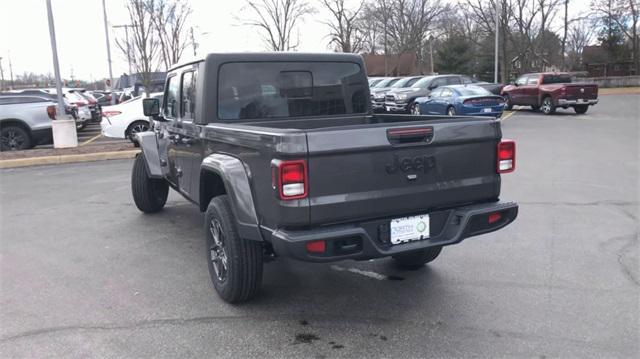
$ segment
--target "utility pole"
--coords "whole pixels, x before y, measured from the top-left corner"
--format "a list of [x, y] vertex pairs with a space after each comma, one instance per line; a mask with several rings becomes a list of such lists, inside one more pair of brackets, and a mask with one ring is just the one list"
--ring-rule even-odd
[[500, 10], [501, 12], [500, 2], [503, 0], [496, 0], [495, 11], [495, 41], [494, 64], [494, 83], [498, 84], [498, 73], [499, 65], [498, 67], [499, 47], [499, 33], [500, 25], [499, 27], [500, 19]]
[[104, 23], [106, 43], [108, 60], [109, 76], [109, 80], [112, 94], [111, 95], [111, 105], [115, 105], [115, 97], [113, 93], [113, 88], [115, 84], [113, 80], [112, 69], [112, 65], [110, 47], [109, 34], [108, 27], [107, 14], [106, 9], [105, 0], [102, 0], [103, 9]]
[[197, 51], [198, 45], [195, 41], [194, 33], [193, 28], [192, 26], [190, 29], [190, 33], [191, 37], [193, 50], [194, 56], [195, 58], [197, 55]]
[[2, 57], [0, 57], [0, 74], [1, 78], [0, 87], [0, 91], [3, 91], [4, 89], [4, 84], [5, 82], [4, 78], [4, 74], [2, 64]]
[[433, 45], [434, 37], [432, 36], [431, 35], [429, 39], [430, 57], [430, 74], [433, 75], [434, 73], [433, 53]]
[[[130, 76], [132, 73], [132, 69], [131, 58], [129, 37], [128, 33], [128, 29], [129, 27], [133, 27], [135, 26], [131, 24], [127, 24], [125, 25], [115, 25], [111, 27], [114, 28], [125, 28], [125, 36], [127, 48], [127, 58], [128, 62], [129, 74]], [[105, 17], [106, 19], [106, 14]]]
[[56, 120], [52, 122], [52, 131], [54, 144], [54, 148], [77, 147], [77, 137], [75, 119], [69, 119], [66, 115], [63, 97], [56, 42], [55, 29], [51, 5], [51, 0], [46, 0], [51, 45], [56, 85], [57, 103]]
[[12, 64], [11, 60], [10, 51], [8, 53], [8, 57], [10, 76], [10, 87], [9, 85], [10, 90], [13, 90], [14, 88], [14, 81], [12, 69]]

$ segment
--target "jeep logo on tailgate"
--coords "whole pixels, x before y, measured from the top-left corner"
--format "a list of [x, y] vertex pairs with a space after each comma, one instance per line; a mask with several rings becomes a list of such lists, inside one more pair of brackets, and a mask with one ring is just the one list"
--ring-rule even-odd
[[407, 173], [408, 172], [421, 172], [426, 173], [430, 170], [435, 167], [435, 157], [431, 156], [421, 155], [423, 156], [408, 157], [402, 158], [395, 154], [394, 154], [392, 163], [385, 166], [386, 172], [390, 174], [394, 174], [400, 171]]

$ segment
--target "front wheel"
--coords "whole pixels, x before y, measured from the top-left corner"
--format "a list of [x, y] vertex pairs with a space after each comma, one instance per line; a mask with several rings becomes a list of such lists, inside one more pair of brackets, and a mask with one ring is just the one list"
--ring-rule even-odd
[[208, 206], [205, 217], [206, 254], [211, 280], [216, 291], [223, 300], [230, 303], [235, 303], [247, 301], [258, 294], [262, 282], [263, 264], [263, 247], [261, 242], [240, 238], [236, 228], [236, 221], [226, 195], [222, 195], [212, 199]]
[[138, 141], [136, 139], [136, 135], [137, 133], [149, 131], [150, 127], [149, 122], [145, 121], [136, 121], [129, 125], [129, 126], [125, 132], [127, 137], [134, 145], [138, 145]]
[[510, 95], [506, 95], [504, 96], [505, 104], [504, 106], [505, 110], [509, 110], [509, 111], [513, 109], [513, 104]]
[[166, 203], [169, 188], [168, 184], [164, 179], [150, 178], [147, 171], [144, 154], [140, 154], [135, 158], [131, 180], [132, 193], [134, 201], [138, 209], [145, 213], [153, 213], [158, 212], [163, 208]]
[[541, 109], [542, 113], [546, 115], [550, 115], [555, 113], [556, 109], [555, 104], [554, 106], [552, 99], [548, 96], [543, 99]]
[[441, 246], [427, 248], [419, 251], [418, 251], [396, 255], [392, 257], [400, 267], [407, 269], [417, 269], [434, 260], [438, 257], [441, 252], [442, 248]]
[[453, 107], [449, 107], [447, 110], [447, 115], [450, 116], [455, 116], [456, 114], [455, 108]]
[[574, 106], [574, 111], [578, 114], [582, 114], [586, 113], [589, 107], [588, 105], [578, 105]]

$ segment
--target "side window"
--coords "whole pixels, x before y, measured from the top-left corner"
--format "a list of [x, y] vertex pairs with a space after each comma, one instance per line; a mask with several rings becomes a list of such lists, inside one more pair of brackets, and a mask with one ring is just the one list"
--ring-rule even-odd
[[526, 85], [528, 76], [521, 76], [516, 80], [516, 84], [520, 86], [525, 85]]
[[527, 85], [537, 85], [539, 77], [536, 75], [532, 75], [528, 77]]
[[442, 86], [446, 84], [446, 79], [444, 78], [436, 78], [436, 79], [432, 81], [431, 87], [434, 88], [438, 88], [436, 87]]
[[188, 119], [195, 120], [196, 94], [196, 83], [197, 75], [196, 71], [190, 71], [182, 74], [181, 107], [181, 115], [183, 119]]
[[163, 110], [164, 117], [174, 119], [176, 118], [178, 113], [179, 89], [179, 79], [176, 75], [168, 78], [165, 93], [165, 98]]
[[431, 96], [434, 97], [441, 97], [442, 95], [442, 89], [438, 88], [440, 89], [435, 89], [431, 92]]
[[470, 78], [466, 76], [461, 76], [462, 85], [463, 84], [470, 84], [475, 83], [473, 82], [475, 81]]
[[460, 84], [461, 82], [459, 77], [457, 76], [446, 77], [447, 83], [447, 85]]
[[451, 97], [452, 93], [450, 89], [445, 89], [447, 88], [443, 89], [442, 90], [441, 97], [446, 98], [447, 98]]

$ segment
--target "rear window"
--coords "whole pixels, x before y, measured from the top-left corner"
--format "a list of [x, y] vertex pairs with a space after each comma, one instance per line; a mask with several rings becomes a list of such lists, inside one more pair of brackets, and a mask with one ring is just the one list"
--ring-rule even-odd
[[548, 84], [567, 83], [571, 83], [571, 79], [570, 75], [563, 74], [560, 74], [556, 75], [544, 75], [543, 78], [543, 84]]
[[474, 86], [469, 86], [465, 87], [459, 87], [454, 90], [459, 93], [462, 96], [479, 96], [492, 95], [492, 93], [485, 89], [480, 87]]
[[333, 115], [365, 113], [367, 108], [367, 95], [368, 83], [358, 64], [354, 63], [306, 62], [288, 62], [250, 63], [227, 63], [220, 66], [218, 90], [218, 117], [223, 120], [235, 120]]

